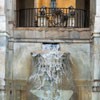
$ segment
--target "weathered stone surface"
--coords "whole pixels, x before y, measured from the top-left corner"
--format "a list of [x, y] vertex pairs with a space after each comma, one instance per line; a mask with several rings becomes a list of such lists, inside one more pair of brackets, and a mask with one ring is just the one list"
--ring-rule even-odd
[[35, 31], [35, 37], [33, 38], [45, 38], [45, 30], [41, 31], [42, 30], [38, 31]]
[[0, 31], [6, 31], [6, 21], [5, 16], [0, 16]]
[[[90, 68], [90, 45], [88, 44], [69, 44], [71, 45], [65, 44], [60, 44], [61, 47], [60, 48], [62, 52], [70, 52], [72, 64], [74, 76], [75, 80], [83, 79], [84, 80], [90, 80], [92, 76], [91, 77], [92, 73], [91, 72], [92, 68]], [[19, 79], [19, 78], [23, 79], [27, 79], [30, 71], [31, 63], [31, 58], [30, 53], [33, 52], [37, 52], [39, 50], [41, 51], [42, 50], [41, 45], [40, 43], [15, 43], [14, 46], [14, 68], [13, 73], [14, 71], [14, 77]], [[23, 70], [25, 71], [22, 71]]]
[[17, 38], [25, 38], [25, 31], [16, 31], [16, 33], [14, 33], [14, 37]]
[[100, 16], [96, 16], [95, 18], [94, 31], [95, 32], [100, 32]]
[[37, 43], [15, 43], [14, 46], [14, 54], [13, 69], [13, 75], [14, 79], [16, 79], [21, 80], [19, 79], [23, 80], [27, 80], [30, 74], [31, 68], [32, 67], [31, 63], [32, 65], [31, 60], [32, 60], [31, 56], [31, 52], [35, 52], [36, 51], [41, 50], [41, 44]]
[[83, 39], [89, 39], [90, 36], [91, 38], [91, 34], [92, 33], [88, 34], [88, 31], [82, 31], [80, 34], [80, 38]]
[[70, 31], [70, 38], [73, 39], [80, 39], [80, 33], [76, 31], [72, 31], [71, 33]]
[[94, 39], [93, 43], [94, 41], [93, 50], [93, 60], [94, 64], [93, 62], [94, 66], [93, 64], [94, 68], [94, 72], [95, 70], [94, 75], [94, 80], [99, 80], [100, 78], [100, 37], [99, 39], [100, 34], [96, 34], [98, 35], [96, 37], [95, 35], [93, 41]]
[[68, 39], [66, 38], [71, 39], [90, 39], [91, 37], [91, 33], [89, 29], [67, 29], [61, 28], [55, 29], [57, 28], [53, 29], [55, 28], [47, 28], [49, 29], [45, 28], [41, 29], [35, 28], [22, 28], [18, 29], [15, 29], [14, 32], [14, 37], [17, 38], [31, 38], [29, 39], [34, 38], [32, 39], [37, 38], [45, 38], [43, 39], [47, 38], [45, 39], [49, 38], [60, 39], [66, 39], [64, 38]]
[[4, 8], [5, 10], [4, 6], [5, 8], [4, 2], [5, 4], [5, 0], [0, 0], [0, 15], [4, 15]]
[[[69, 52], [70, 54], [71, 65], [73, 72], [73, 76], [75, 81], [77, 85], [77, 90], [78, 88], [77, 92], [80, 93], [82, 93], [80, 94], [82, 95], [78, 94], [80, 99], [83, 100], [84, 100], [84, 98], [87, 100], [92, 100], [88, 98], [88, 96], [89, 94], [91, 98], [91, 94], [90, 87], [88, 87], [88, 83], [91, 87], [91, 82], [89, 82], [89, 83], [85, 81], [80, 82], [77, 80], [91, 80], [92, 75], [91, 70], [92, 69], [90, 65], [90, 44], [72, 44], [60, 43], [60, 50], [63, 52]], [[32, 58], [30, 54], [32, 52], [37, 52], [42, 50], [42, 46], [41, 43], [14, 43], [14, 52], [13, 69], [13, 75], [12, 73], [14, 80], [24, 80], [28, 81], [28, 79], [30, 75], [32, 64], [31, 66], [32, 62]]]
[[90, 45], [88, 44], [68, 44], [70, 45], [66, 44], [61, 44], [61, 51], [68, 52], [70, 53], [72, 66], [73, 70], [73, 74], [75, 75], [73, 75], [75, 80], [90, 80], [92, 76], [91, 70], [92, 70], [91, 66], [90, 65]]
[[1, 35], [2, 34], [4, 33], [2, 33], [0, 34], [0, 90], [4, 90], [2, 91], [0, 91], [0, 99], [2, 100], [6, 100], [6, 95], [4, 91], [5, 83], [5, 75], [6, 61], [6, 55], [7, 41], [7, 37], [3, 35]]
[[55, 31], [51, 30], [52, 31], [48, 31], [44, 34], [46, 34], [45, 38], [67, 38], [69, 36], [69, 32], [64, 30], [59, 30]]
[[7, 45], [6, 37], [0, 37], [0, 59], [1, 57], [0, 62], [0, 82], [1, 80], [0, 85], [4, 86], [2, 85], [5, 85], [4, 79], [5, 77], [5, 64], [6, 60], [5, 62], [6, 58], [5, 59], [6, 55], [6, 43]]
[[35, 38], [35, 31], [34, 31], [28, 30], [30, 31], [25, 31], [25, 33], [24, 33], [26, 38]]
[[[91, 38], [91, 33], [89, 29], [88, 30], [84, 29], [72, 29], [54, 28], [56, 29], [48, 28], [44, 29], [40, 28], [41, 29], [33, 28], [29, 29], [25, 28], [21, 29], [22, 30], [18, 29], [13, 30], [13, 28], [15, 24], [10, 22], [14, 21], [14, 11], [16, 8], [16, 0], [5, 0], [0, 0], [0, 31], [6, 31], [6, 20], [7, 22], [7, 32], [12, 35], [10, 36], [15, 39], [14, 43], [16, 40], [15, 38], [19, 38], [23, 41], [17, 41], [21, 43], [15, 43], [13, 48], [12, 43], [9, 47], [9, 49], [12, 49], [12, 51], [9, 50], [9, 58], [7, 59], [9, 63], [9, 65], [7, 66], [14, 66], [10, 68], [14, 69], [13, 70], [13, 74], [9, 67], [7, 70], [9, 75], [8, 74], [8, 78], [14, 76], [14, 79], [23, 80], [27, 80], [30, 73], [31, 61], [30, 52], [41, 50], [41, 43], [39, 43], [40, 41], [41, 40], [41, 42], [54, 42], [61, 43], [61, 50], [63, 51], [70, 52], [71, 56], [71, 57], [73, 72], [75, 80], [78, 80], [78, 81], [75, 83], [79, 85], [77, 86], [78, 92], [77, 92], [79, 96], [78, 100], [91, 100], [91, 84], [86, 82], [87, 78], [90, 81], [92, 72], [91, 69], [93, 70], [90, 65], [90, 53], [91, 51], [89, 41]], [[90, 0], [91, 5], [90, 10], [91, 16], [90, 14], [91, 20], [92, 20], [90, 24], [92, 24], [93, 28], [92, 29], [93, 32], [100, 32], [100, 0]], [[93, 64], [95, 71], [94, 75], [94, 79], [100, 79], [99, 67], [100, 65], [100, 40], [97, 38], [100, 38], [100, 36], [95, 39], [94, 40], [93, 47], [93, 51], [91, 55], [92, 55], [93, 59]], [[4, 38], [0, 39], [0, 85], [4, 85], [5, 83], [6, 82], [2, 81], [2, 77], [4, 80], [5, 75], [5, 71], [4, 66], [5, 68], [6, 48], [6, 43]], [[92, 100], [97, 100], [100, 98], [100, 94], [98, 93], [93, 93], [93, 95]], [[5, 100], [5, 96], [4, 92], [0, 92], [0, 100]], [[78, 79], [82, 80], [82, 79], [86, 81], [80, 83]], [[21, 93], [25, 96], [21, 98], [24, 100], [26, 100], [25, 94]], [[20, 82], [18, 81], [15, 86], [20, 85]], [[5, 18], [5, 13], [6, 11], [7, 21]], [[88, 39], [85, 41], [81, 41], [81, 39]], [[14, 63], [13, 60], [13, 56], [12, 54], [14, 53]], [[5, 6], [5, 1], [6, 1], [7, 6]], [[44, 38], [48, 38], [49, 38], [48, 41]], [[69, 39], [65, 41], [64, 39], [67, 38]], [[55, 38], [59, 39], [59, 40], [55, 40]], [[63, 39], [64, 40], [60, 40], [62, 37]], [[40, 39], [43, 38], [45, 39], [43, 40]], [[33, 43], [35, 42], [39, 42], [37, 43]], [[51, 39], [52, 37], [53, 39], [53, 40]], [[32, 41], [31, 42], [31, 43], [28, 42]], [[26, 89], [26, 88], [27, 87], [23, 88]], [[14, 33], [14, 37], [13, 36]], [[23, 40], [24, 38], [24, 42]], [[14, 47], [14, 51], [13, 50]], [[9, 72], [8, 70], [9, 68]]]

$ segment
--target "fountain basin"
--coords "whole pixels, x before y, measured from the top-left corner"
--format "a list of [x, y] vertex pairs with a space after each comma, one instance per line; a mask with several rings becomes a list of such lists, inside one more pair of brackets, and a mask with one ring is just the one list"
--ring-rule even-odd
[[41, 90], [30, 90], [31, 93], [41, 99], [46, 100], [69, 100], [73, 94], [73, 91], [71, 90], [57, 90], [56, 94], [55, 91], [53, 91], [47, 90], [49, 91]]

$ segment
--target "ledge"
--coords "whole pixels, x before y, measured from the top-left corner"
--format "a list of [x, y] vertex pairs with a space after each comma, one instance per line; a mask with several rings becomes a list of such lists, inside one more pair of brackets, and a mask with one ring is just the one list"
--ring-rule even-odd
[[21, 39], [17, 38], [13, 38], [15, 39], [9, 39], [9, 42], [22, 42], [26, 43], [24, 42], [30, 43], [34, 43], [32, 42], [37, 43], [46, 43], [44, 42], [53, 43], [51, 42], [58, 43], [91, 43], [91, 40], [87, 39], [78, 39], [80, 40], [76, 39], [72, 40], [74, 39], [25, 39], [19, 38]]
[[59, 27], [17, 27], [13, 29], [16, 30], [30, 30], [37, 31], [35, 30], [42, 31], [46, 30], [44, 31], [48, 30], [48, 31], [52, 29], [52, 31], [55, 30], [53, 31], [63, 30], [67, 31], [65, 30], [70, 31], [90, 31], [90, 28], [70, 28], [66, 27], [68, 28], [61, 27], [63, 28]]

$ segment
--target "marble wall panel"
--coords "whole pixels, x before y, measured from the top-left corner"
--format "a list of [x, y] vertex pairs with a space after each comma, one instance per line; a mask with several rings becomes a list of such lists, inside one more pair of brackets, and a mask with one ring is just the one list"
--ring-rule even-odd
[[0, 15], [4, 15], [4, 11], [5, 7], [4, 9], [5, 5], [4, 7], [5, 0], [0, 0]]
[[5, 85], [4, 78], [5, 80], [5, 70], [6, 58], [5, 59], [6, 55], [6, 43], [7, 45], [6, 37], [0, 37], [0, 85], [3, 85], [1, 86]]
[[6, 93], [4, 92], [5, 82], [5, 74], [6, 60], [6, 55], [7, 41], [7, 37], [4, 36], [0, 34], [0, 100], [6, 100]]
[[5, 31], [6, 29], [6, 21], [5, 16], [0, 16], [0, 31]]
[[65, 52], [69, 52], [70, 54], [72, 66], [74, 77], [75, 80], [90, 80], [92, 76], [91, 69], [92, 71], [92, 67], [90, 65], [90, 44], [61, 44], [61, 50]]
[[91, 37], [91, 33], [90, 29], [69, 29], [61, 28], [63, 29], [58, 28], [60, 29], [54, 28], [43, 28], [45, 29], [39, 28], [18, 28], [14, 30], [14, 38], [37, 38], [35, 39], [40, 38], [53, 38], [66, 39], [64, 38], [73, 39], [90, 39]]
[[[90, 65], [90, 44], [66, 44], [62, 43], [64, 44], [60, 44], [60, 48], [62, 52], [69, 52], [71, 56], [71, 58], [72, 68], [75, 80], [90, 80], [92, 76], [92, 69]], [[30, 69], [32, 65], [31, 64], [32, 61], [30, 53], [33, 52], [41, 51], [41, 47], [42, 47], [40, 43], [15, 43], [14, 48], [14, 55], [13, 70], [14, 78], [19, 79], [27, 79], [30, 73], [30, 70], [32, 69]]]
[[13, 69], [13, 78], [17, 80], [27, 80], [29, 77], [32, 65], [32, 61], [31, 52], [34, 52], [42, 50], [41, 49], [41, 44], [37, 43], [15, 43], [14, 46], [14, 54]]

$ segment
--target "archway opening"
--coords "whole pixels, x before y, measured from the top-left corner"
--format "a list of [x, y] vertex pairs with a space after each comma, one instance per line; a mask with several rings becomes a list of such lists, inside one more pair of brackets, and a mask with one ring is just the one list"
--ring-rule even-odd
[[[49, 27], [54, 26], [54, 27], [56, 26], [67, 27], [84, 28], [89, 27], [90, 13], [90, 0], [73, 0], [73, 2], [70, 1], [72, 0], [69, 0], [69, 2], [66, 0], [61, 0], [63, 1], [57, 0], [48, 0], [48, 2], [45, 0], [17, 0], [16, 2], [17, 4], [16, 9], [18, 10], [17, 14], [16, 25], [18, 27], [36, 27], [51, 26]], [[53, 14], [51, 13], [52, 9], [50, 8], [58, 8], [58, 10], [59, 12], [59, 8], [60, 10], [63, 14], [61, 15], [64, 15], [63, 17], [60, 17], [60, 23], [53, 20], [51, 20], [55, 17], [53, 15], [53, 18], [51, 18]], [[69, 18], [65, 18], [68, 19], [70, 20], [64, 20], [65, 15]], [[43, 13], [41, 17], [41, 14], [41, 10], [44, 14]], [[41, 9], [42, 7], [45, 7], [45, 9]], [[59, 15], [57, 15], [57, 19], [58, 17], [59, 19]], [[58, 13], [56, 10], [55, 14], [56, 13], [58, 14]], [[63, 21], [63, 23], [62, 23], [61, 21]], [[59, 20], [55, 20], [58, 21], [59, 21]], [[54, 24], [57, 23], [59, 24]], [[44, 12], [45, 10], [45, 14]], [[62, 20], [61, 18], [62, 18], [63, 18]], [[74, 8], [76, 9], [73, 9]]]

